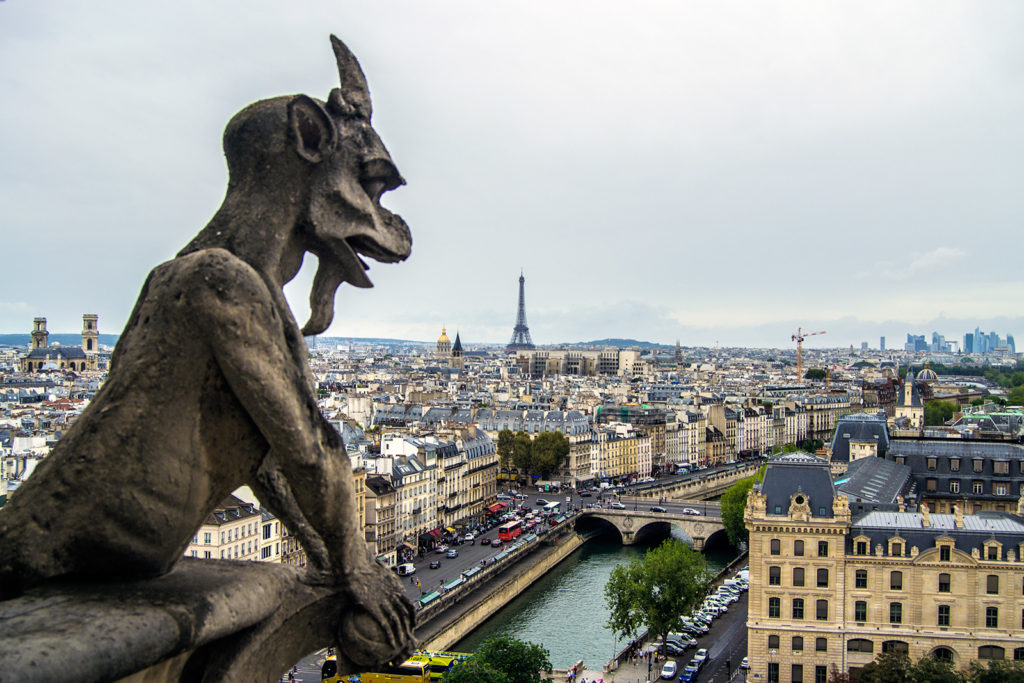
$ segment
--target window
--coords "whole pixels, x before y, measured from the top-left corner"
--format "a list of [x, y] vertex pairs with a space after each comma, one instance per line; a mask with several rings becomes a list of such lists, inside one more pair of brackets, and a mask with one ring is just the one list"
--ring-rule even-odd
[[972, 490], [974, 494], [983, 494], [983, 482], [979, 480], [974, 480], [972, 483]]
[[1009, 474], [1009, 461], [994, 461], [993, 464], [993, 472], [996, 474]]
[[927, 457], [927, 469], [933, 471], [936, 469], [937, 457]]
[[903, 552], [903, 545], [898, 542], [893, 542], [891, 548], [891, 552], [892, 556], [896, 556], [897, 557], [902, 556]]
[[867, 605], [866, 601], [856, 601], [854, 607], [854, 620], [857, 622], [866, 622], [866, 617]]
[[986, 581], [986, 592], [989, 594], [998, 594], [998, 582], [999, 577], [996, 575], [988, 575]]
[[951, 493], [960, 493], [960, 484], [959, 480], [951, 480], [949, 483], [949, 489]]
[[768, 683], [779, 683], [779, 666], [780, 666], [778, 662], [769, 662], [768, 667]]
[[946, 573], [940, 573], [938, 579], [938, 592], [950, 593], [950, 575]]
[[960, 470], [960, 460], [957, 458], [950, 458], [949, 463], [949, 467], [950, 471], [954, 471], [955, 472]]
[[212, 534], [209, 532], [204, 532], [204, 544], [211, 544], [212, 540]]
[[803, 651], [803, 638], [800, 636], [794, 636], [792, 639], [792, 651]]
[[265, 560], [271, 558], [271, 547], [268, 545], [261, 548], [261, 559]]
[[816, 600], [816, 620], [828, 620], [828, 600]]
[[868, 546], [867, 542], [863, 541], [856, 541], [856, 555], [866, 555]]
[[814, 683], [827, 683], [828, 679], [828, 668], [824, 665], [815, 665], [815, 674]]
[[951, 663], [954, 661], [954, 655], [951, 649], [944, 647], [939, 647], [932, 651], [932, 656], [939, 661]]
[[902, 604], [898, 602], [890, 603], [890, 624], [902, 624]]
[[991, 606], [986, 608], [985, 625], [986, 628], [998, 628], [998, 607]]
[[204, 559], [210, 559], [212, 558], [212, 554], [211, 551], [207, 550], [208, 551], [204, 551]]
[[770, 555], [780, 555], [781, 549], [781, 544], [779, 539], [771, 539], [770, 544]]
[[781, 567], [777, 566], [769, 566], [769, 585], [776, 585], [776, 586], [781, 584]]
[[931, 492], [935, 492], [937, 489], [937, 480], [934, 478], [928, 478], [926, 481], [926, 491]]
[[903, 456], [896, 456], [896, 460], [897, 464], [904, 465], [905, 463], [905, 457]]
[[944, 545], [940, 547], [940, 561], [944, 561], [947, 562], [951, 560], [951, 549], [949, 545]]
[[987, 560], [999, 560], [999, 550], [998, 546], [990, 545], [987, 549]]
[[983, 459], [973, 459], [973, 471], [979, 473], [983, 471]]
[[893, 640], [889, 641], [884, 641], [882, 645], [882, 653], [893, 653], [905, 655], [909, 654], [909, 644], [903, 641]]
[[1015, 648], [1014, 653], [1013, 659], [1016, 661], [1020, 661], [1024, 660], [1024, 648]]
[[794, 556], [800, 557], [804, 556], [804, 540], [795, 540], [794, 543]]
[[828, 557], [828, 541], [818, 541], [818, 557]]
[[829, 584], [828, 573], [828, 568], [819, 568], [817, 571], [817, 587], [822, 588], [827, 588]]
[[946, 627], [950, 626], [950, 605], [939, 605], [938, 610], [937, 625], [941, 627]]
[[804, 619], [804, 600], [800, 598], [794, 598], [792, 605], [792, 619]]
[[802, 683], [802, 677], [803, 673], [802, 668], [802, 664], [792, 664], [791, 677], [791, 683]]
[[804, 569], [800, 567], [793, 568], [792, 577], [792, 585], [801, 587], [804, 586]]
[[978, 647], [978, 659], [1003, 659], [1005, 650], [1002, 647], [993, 645], [987, 645]]
[[890, 575], [890, 590], [902, 590], [902, 571], [892, 571]]
[[867, 588], [867, 570], [857, 570], [855, 576], [855, 588]]
[[873, 641], [866, 639], [860, 639], [857, 638], [847, 641], [847, 648], [848, 652], [860, 652], [873, 653]]
[[778, 650], [780, 645], [780, 640], [778, 635], [769, 635], [768, 640], [768, 646], [769, 650]]
[[270, 523], [263, 526], [263, 540], [270, 540], [271, 536], [271, 527]]
[[769, 618], [780, 618], [781, 604], [781, 599], [777, 597], [769, 597], [768, 614]]
[[827, 637], [817, 637], [815, 643], [815, 650], [818, 652], [827, 652]]

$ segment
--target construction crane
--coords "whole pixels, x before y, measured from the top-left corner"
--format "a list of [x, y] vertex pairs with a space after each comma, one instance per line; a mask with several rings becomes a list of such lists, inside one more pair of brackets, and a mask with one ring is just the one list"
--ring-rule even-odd
[[825, 331], [803, 333], [802, 328], [798, 328], [797, 333], [791, 336], [791, 339], [797, 342], [797, 382], [803, 381], [802, 358], [802, 343], [806, 337], [824, 334], [827, 332]]

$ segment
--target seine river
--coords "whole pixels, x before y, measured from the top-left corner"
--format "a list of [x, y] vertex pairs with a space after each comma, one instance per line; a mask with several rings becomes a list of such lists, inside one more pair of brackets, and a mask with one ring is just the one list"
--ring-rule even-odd
[[[549, 650], [551, 662], [555, 668], [567, 668], [580, 658], [590, 667], [599, 668], [624, 647], [626, 640], [617, 640], [607, 626], [608, 613], [603, 590], [613, 568], [639, 557], [652, 546], [623, 546], [618, 541], [600, 537], [590, 540], [464, 639], [452, 647], [455, 651], [472, 652], [490, 635], [504, 634], [542, 645]], [[710, 568], [716, 573], [734, 557], [730, 549], [705, 553]]]

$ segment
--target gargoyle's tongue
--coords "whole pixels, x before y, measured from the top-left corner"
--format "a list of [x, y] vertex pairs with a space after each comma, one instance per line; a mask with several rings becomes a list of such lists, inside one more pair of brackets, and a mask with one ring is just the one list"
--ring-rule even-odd
[[336, 291], [341, 284], [347, 281], [357, 287], [366, 288], [372, 287], [372, 283], [365, 273], [367, 266], [344, 241], [332, 242], [332, 247], [326, 247], [324, 253], [317, 254], [319, 262], [310, 293], [310, 318], [302, 329], [303, 335], [310, 336], [320, 334], [330, 326], [334, 316]]

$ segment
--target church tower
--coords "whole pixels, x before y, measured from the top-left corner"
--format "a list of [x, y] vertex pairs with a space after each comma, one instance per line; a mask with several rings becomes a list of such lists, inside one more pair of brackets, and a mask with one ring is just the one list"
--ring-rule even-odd
[[83, 314], [82, 344], [82, 349], [88, 355], [94, 355], [98, 353], [98, 315], [94, 314]]
[[439, 356], [446, 359], [451, 356], [451, 339], [447, 336], [445, 327], [442, 328], [442, 333], [438, 339], [436, 344], [437, 354]]
[[451, 350], [452, 359], [451, 360], [451, 367], [462, 370], [464, 361], [463, 356], [463, 350], [459, 333], [458, 332]]
[[45, 317], [34, 318], [33, 327], [31, 334], [31, 350], [44, 349], [48, 346], [48, 332], [46, 328], [47, 322]]

